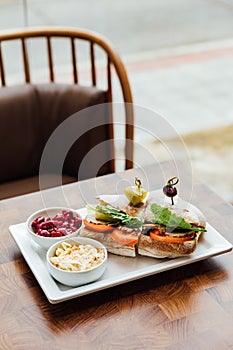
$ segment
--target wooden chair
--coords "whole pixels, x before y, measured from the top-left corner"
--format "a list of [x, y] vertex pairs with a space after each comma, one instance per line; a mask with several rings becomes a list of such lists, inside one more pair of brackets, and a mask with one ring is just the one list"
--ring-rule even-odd
[[[38, 27], [18, 30], [0, 31], [0, 77], [2, 88], [0, 88], [0, 125], [4, 126], [0, 131], [0, 137], [4, 138], [8, 131], [5, 127], [7, 123], [10, 130], [7, 141], [4, 145], [4, 152], [3, 159], [0, 154], [1, 167], [6, 170], [0, 177], [0, 187], [10, 181], [10, 187], [15, 181], [37, 175], [38, 171], [38, 161], [43, 150], [41, 145], [34, 153], [38, 153], [37, 159], [29, 171], [25, 171], [24, 163], [12, 167], [12, 160], [7, 159], [7, 148], [11, 150], [10, 137], [12, 133], [12, 114], [25, 114], [23, 105], [27, 100], [27, 110], [29, 101], [38, 100], [37, 96], [46, 96], [47, 99], [50, 95], [57, 100], [58, 96], [62, 96], [59, 111], [64, 107], [63, 115], [56, 122], [53, 128], [57, 127], [60, 122], [75, 112], [92, 105], [113, 102], [113, 95], [112, 88], [113, 74], [117, 76], [121, 88], [124, 105], [125, 117], [125, 164], [124, 168], [128, 169], [133, 167], [133, 159], [134, 119], [132, 103], [132, 94], [126, 71], [121, 59], [112, 46], [105, 38], [96, 33], [89, 31], [71, 28], [60, 28], [52, 27], [46, 28]], [[65, 85], [56, 81], [56, 71], [54, 67], [54, 63], [53, 40], [59, 38], [68, 42], [70, 52], [72, 71], [72, 82]], [[28, 47], [28, 43], [36, 39], [45, 39], [49, 78], [44, 85], [40, 82], [33, 81], [32, 74], [32, 69]], [[8, 44], [14, 41], [20, 44], [24, 82], [16, 86], [11, 86], [8, 82], [8, 76], [4, 52]], [[79, 65], [77, 46], [78, 41], [86, 42], [89, 47], [89, 54], [91, 73], [91, 82], [90, 87], [83, 87], [80, 82]], [[106, 67], [100, 72], [106, 76], [107, 85], [106, 89], [99, 88], [96, 54], [98, 47], [102, 50], [106, 56]], [[111, 108], [108, 118], [109, 124], [106, 136], [110, 139], [114, 139], [114, 121]], [[114, 154], [104, 173], [116, 171]], [[79, 103], [73, 105], [74, 97], [72, 100], [72, 108], [70, 104], [71, 95], [81, 96]], [[21, 191], [14, 194], [20, 194], [28, 191], [21, 183]], [[67, 174], [74, 178], [74, 170], [70, 171], [68, 166]], [[17, 100], [14, 99], [15, 88], [16, 90]], [[20, 153], [27, 153], [28, 147]], [[17, 130], [14, 134], [14, 139], [17, 138]], [[11, 151], [17, 153], [17, 141], [16, 144], [16, 149]], [[33, 105], [32, 110], [39, 109]], [[15, 120], [18, 120], [18, 116], [14, 116]], [[27, 116], [27, 120], [34, 117]], [[14, 102], [15, 100], [15, 107], [12, 112]], [[34, 190], [33, 185], [29, 192]], [[84, 104], [80, 102], [87, 100]], [[47, 101], [47, 106], [51, 103]], [[3, 198], [8, 196], [3, 194]], [[54, 113], [58, 113], [57, 109]], [[27, 154], [27, 158], [31, 155]], [[58, 94], [57, 89], [60, 89]], [[62, 87], [62, 94], [60, 91]], [[20, 143], [19, 139], [18, 148]]]

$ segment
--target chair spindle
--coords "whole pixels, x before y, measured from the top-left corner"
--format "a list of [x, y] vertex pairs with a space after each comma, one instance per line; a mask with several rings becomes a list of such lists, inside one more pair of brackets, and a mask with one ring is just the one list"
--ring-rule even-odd
[[91, 62], [91, 66], [92, 82], [93, 86], [96, 86], [96, 76], [95, 61], [94, 47], [94, 43], [92, 41], [90, 44], [90, 48]]
[[30, 83], [30, 74], [29, 65], [27, 49], [25, 40], [23, 37], [21, 40], [22, 46], [23, 62], [24, 66], [25, 82], [26, 83]]
[[5, 80], [5, 75], [4, 66], [2, 54], [1, 43], [0, 41], [0, 70], [1, 80], [2, 86], [5, 86], [6, 85]]
[[75, 38], [72, 37], [71, 40], [72, 57], [73, 71], [73, 79], [74, 83], [78, 83], [78, 77], [77, 64], [77, 60], [75, 46]]
[[54, 75], [53, 64], [52, 51], [51, 40], [50, 36], [47, 36], [47, 41], [48, 57], [49, 68], [50, 76], [50, 81], [53, 82], [54, 82]]

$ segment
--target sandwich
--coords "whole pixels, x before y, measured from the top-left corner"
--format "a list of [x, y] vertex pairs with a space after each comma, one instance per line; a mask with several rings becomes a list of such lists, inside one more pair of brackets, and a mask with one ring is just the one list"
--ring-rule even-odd
[[[142, 192], [141, 183], [138, 182], [136, 187], [127, 188], [124, 195], [113, 196], [111, 195], [103, 195], [98, 197], [99, 204], [95, 206], [88, 206], [88, 214], [83, 221], [84, 225], [80, 232], [81, 236], [92, 238], [97, 240], [104, 244], [108, 252], [123, 256], [135, 257], [138, 255], [156, 258], [175, 258], [192, 254], [195, 250], [199, 239], [202, 233], [206, 231], [206, 221], [199, 209], [178, 197], [170, 202], [171, 192], [174, 196], [178, 193], [173, 187], [175, 178], [172, 178], [173, 182], [168, 183], [171, 188], [163, 188], [163, 191], [159, 190], [148, 193]], [[134, 200], [129, 202], [129, 197]], [[169, 195], [164, 196], [165, 193], [169, 193]]]
[[166, 202], [161, 204], [158, 204], [159, 193], [157, 193], [157, 203], [154, 202], [148, 205], [144, 218], [144, 222], [141, 231], [138, 243], [138, 254], [140, 255], [158, 258], [175, 258], [192, 254], [195, 250], [199, 239], [202, 233], [206, 231], [206, 222], [204, 217], [198, 208], [180, 199], [176, 203], [172, 205]]
[[143, 220], [134, 216], [129, 215], [125, 212], [112, 206], [112, 205], [101, 202], [101, 204], [94, 206], [87, 206], [88, 214], [83, 221], [83, 227], [78, 235], [91, 238], [103, 243], [108, 251], [108, 252], [122, 256], [135, 257], [136, 255], [136, 247], [138, 243], [138, 239]]

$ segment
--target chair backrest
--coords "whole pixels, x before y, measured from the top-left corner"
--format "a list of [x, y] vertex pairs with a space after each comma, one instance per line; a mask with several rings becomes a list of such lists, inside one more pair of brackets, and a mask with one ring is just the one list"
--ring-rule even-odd
[[[103, 90], [98, 90], [98, 81], [96, 59], [96, 50], [99, 46], [106, 55], [106, 66], [104, 70], [102, 67], [102, 75], [105, 71], [107, 86], [105, 93], [106, 98], [104, 101], [103, 96], [95, 103], [108, 102], [112, 102], [112, 77], [115, 73], [119, 80], [120, 86], [122, 91], [123, 101], [125, 105], [125, 169], [133, 168], [133, 146], [134, 130], [133, 126], [134, 122], [134, 117], [132, 103], [132, 94], [126, 71], [121, 59], [112, 46], [105, 38], [93, 32], [89, 31], [71, 28], [62, 28], [50, 27], [48, 28], [37, 27], [33, 28], [28, 28], [20, 30], [4, 31], [0, 31], [0, 79], [3, 90], [7, 90], [8, 86], [8, 79], [4, 52], [7, 42], [18, 41], [21, 47], [24, 78], [25, 85], [34, 85], [31, 72], [30, 58], [28, 52], [28, 42], [37, 38], [44, 38], [46, 43], [47, 59], [49, 74], [49, 84], [56, 85], [56, 72], [54, 66], [53, 43], [53, 39], [59, 38], [67, 40], [70, 47], [73, 85], [80, 85], [79, 74], [79, 65], [77, 51], [77, 41], [81, 40], [87, 42], [89, 46], [89, 55], [91, 71], [91, 81], [92, 89], [97, 89], [97, 93]], [[108, 136], [114, 139], [113, 126], [110, 127]], [[111, 172], [115, 171], [115, 161], [111, 162]], [[110, 118], [112, 126], [112, 120]]]

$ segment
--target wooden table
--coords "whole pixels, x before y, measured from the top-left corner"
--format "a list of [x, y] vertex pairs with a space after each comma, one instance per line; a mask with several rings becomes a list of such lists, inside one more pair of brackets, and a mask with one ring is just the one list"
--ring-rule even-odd
[[49, 303], [9, 233], [9, 225], [25, 221], [30, 214], [46, 205], [68, 205], [74, 208], [84, 207], [87, 202], [93, 201], [94, 196], [99, 193], [120, 193], [129, 182], [133, 183], [134, 175], [139, 176], [150, 190], [160, 188], [168, 178], [178, 174], [180, 178], [180, 193], [184, 198], [188, 198], [204, 212], [209, 223], [232, 243], [233, 217], [233, 208], [202, 183], [192, 178], [184, 168], [176, 169], [168, 164], [164, 163], [124, 172], [65, 186], [62, 193], [58, 188], [1, 201], [0, 290], [0, 349], [97, 349], [101, 350], [108, 349], [167, 349], [171, 350], [192, 349], [224, 349], [233, 348], [233, 254], [229, 253], [186, 266], [67, 301], [54, 305]]

